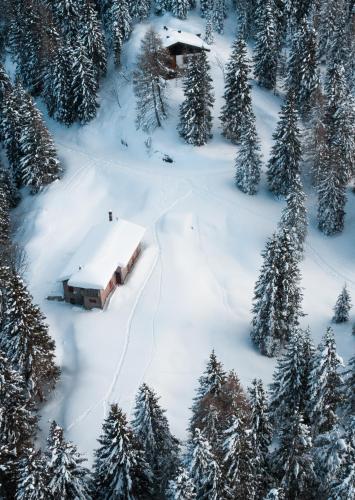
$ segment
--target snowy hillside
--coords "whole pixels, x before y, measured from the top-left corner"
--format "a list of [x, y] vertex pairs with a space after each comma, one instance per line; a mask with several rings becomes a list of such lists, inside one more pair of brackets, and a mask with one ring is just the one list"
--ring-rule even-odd
[[[177, 134], [178, 107], [182, 101], [181, 80], [169, 80], [169, 118], [162, 129], [152, 134], [150, 147], [146, 135], [135, 128], [135, 101], [132, 90], [131, 73], [140, 43], [149, 23], [136, 25], [129, 41], [124, 47], [121, 72], [111, 69], [100, 90], [100, 108], [96, 119], [84, 127], [74, 126], [67, 128], [47, 119], [65, 169], [65, 176], [35, 197], [26, 197], [17, 210], [24, 220], [18, 236], [27, 251], [29, 264], [26, 276], [35, 299], [47, 317], [51, 334], [56, 340], [58, 360], [63, 372], [60, 382], [42, 413], [41, 427], [45, 432], [48, 419], [55, 418], [83, 452], [90, 458], [109, 402], [117, 401], [129, 414], [137, 388], [145, 380], [161, 395], [174, 434], [184, 439], [194, 389], [212, 347], [227, 369], [235, 369], [245, 386], [257, 375], [269, 384], [275, 361], [260, 355], [252, 345], [249, 338], [253, 289], [261, 264], [260, 254], [267, 239], [275, 229], [284, 202], [276, 199], [267, 191], [263, 176], [259, 193], [251, 198], [236, 189], [233, 182], [236, 148], [221, 137], [218, 119], [224, 85], [222, 68], [228, 58], [235, 31], [234, 20], [229, 18], [224, 36], [217, 35], [209, 53], [215, 93], [213, 141], [200, 148], [184, 144]], [[48, 295], [61, 293], [59, 277], [88, 230], [95, 224], [107, 219], [108, 211], [147, 227], [143, 252], [126, 284], [116, 290], [106, 310], [87, 311], [67, 304], [46, 301]], [[325, 237], [316, 227], [314, 193], [308, 198], [309, 224], [305, 260], [301, 263], [304, 292], [302, 325], [310, 325], [315, 341], [319, 341], [331, 319], [333, 306], [344, 281], [355, 295], [355, 196], [349, 192], [345, 230], [339, 237]], [[253, 84], [253, 102], [264, 160], [268, 157], [281, 99]], [[163, 25], [193, 33], [204, 33], [204, 22], [195, 14], [191, 14], [186, 22], [168, 16], [151, 18], [151, 23], [159, 32]], [[354, 340], [351, 334], [351, 322], [341, 326], [334, 326], [339, 353], [347, 360], [353, 352]], [[172, 164], [162, 161], [164, 153], [174, 158]]]

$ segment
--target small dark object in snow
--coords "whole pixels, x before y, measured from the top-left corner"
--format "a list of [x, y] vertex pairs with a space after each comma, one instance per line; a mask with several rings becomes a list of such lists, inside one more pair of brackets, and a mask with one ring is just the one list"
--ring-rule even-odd
[[196, 36], [201, 37], [201, 33], [197, 33]]
[[125, 146], [126, 147], [128, 147], [128, 144], [125, 140], [121, 139], [121, 144]]
[[181, 30], [178, 30], [178, 33], [181, 33]]
[[164, 28], [164, 30], [168, 31], [168, 27], [166, 26], [162, 27]]
[[163, 160], [164, 161], [168, 163], [173, 163], [174, 161], [170, 156], [165, 154], [162, 158]]
[[60, 302], [64, 301], [64, 297], [62, 296], [47, 296], [47, 300], [52, 301], [56, 301]]

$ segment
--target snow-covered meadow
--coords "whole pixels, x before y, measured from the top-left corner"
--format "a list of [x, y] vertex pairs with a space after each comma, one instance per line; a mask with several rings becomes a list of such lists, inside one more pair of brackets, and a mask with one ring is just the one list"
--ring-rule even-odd
[[[169, 117], [162, 129], [153, 133], [149, 143], [148, 136], [135, 128], [135, 102], [132, 90], [131, 73], [142, 37], [149, 24], [138, 24], [124, 50], [122, 71], [111, 70], [100, 91], [100, 107], [97, 118], [87, 126], [66, 128], [47, 118], [65, 169], [65, 177], [34, 197], [26, 197], [16, 211], [23, 221], [18, 236], [25, 247], [28, 257], [27, 279], [32, 293], [47, 317], [51, 334], [56, 340], [58, 361], [62, 369], [62, 376], [55, 393], [42, 411], [42, 428], [45, 434], [48, 419], [55, 418], [90, 459], [109, 402], [117, 401], [129, 414], [138, 386], [144, 381], [152, 385], [160, 395], [173, 431], [179, 438], [184, 438], [194, 389], [212, 347], [227, 369], [234, 368], [245, 386], [257, 375], [270, 383], [275, 361], [261, 356], [252, 346], [249, 335], [253, 289], [261, 264], [260, 254], [267, 239], [275, 229], [284, 202], [276, 199], [267, 191], [264, 176], [258, 194], [252, 198], [238, 191], [233, 182], [236, 148], [221, 137], [218, 119], [224, 85], [222, 68], [228, 58], [235, 29], [235, 20], [229, 18], [224, 36], [216, 35], [209, 54], [215, 91], [213, 140], [207, 145], [199, 148], [184, 144], [177, 134], [178, 108], [182, 100], [181, 80], [168, 81]], [[87, 311], [67, 304], [46, 301], [47, 295], [62, 293], [59, 278], [68, 261], [92, 226], [107, 218], [110, 209], [114, 214], [147, 227], [143, 252], [126, 284], [117, 289], [105, 311]], [[304, 293], [304, 326], [310, 325], [314, 340], [318, 341], [330, 323], [333, 306], [345, 280], [355, 298], [355, 195], [349, 191], [345, 231], [339, 236], [330, 238], [320, 233], [316, 226], [316, 200], [306, 179], [309, 214], [309, 231], [302, 268]], [[281, 99], [269, 92], [256, 87], [253, 82], [253, 101], [264, 159], [268, 158]], [[150, 19], [159, 32], [164, 25], [194, 33], [204, 33], [203, 20], [192, 14], [186, 22], [168, 16]], [[347, 360], [355, 349], [349, 322], [343, 326], [334, 325], [339, 353]], [[172, 164], [162, 161], [164, 153], [175, 159]]]

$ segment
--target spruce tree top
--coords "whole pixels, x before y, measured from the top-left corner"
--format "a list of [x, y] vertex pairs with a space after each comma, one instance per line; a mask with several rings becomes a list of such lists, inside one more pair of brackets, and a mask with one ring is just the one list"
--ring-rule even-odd
[[352, 306], [351, 299], [349, 292], [347, 288], [346, 284], [345, 284], [340, 294], [334, 307], [334, 311], [333, 322], [338, 323], [347, 322], [349, 319], [349, 312]]

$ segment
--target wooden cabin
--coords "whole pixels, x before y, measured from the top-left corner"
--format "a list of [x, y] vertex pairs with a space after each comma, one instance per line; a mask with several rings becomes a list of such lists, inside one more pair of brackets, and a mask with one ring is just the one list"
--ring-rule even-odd
[[170, 29], [165, 26], [161, 35], [164, 47], [168, 50], [172, 58], [172, 67], [176, 70], [184, 70], [190, 57], [203, 51], [209, 52], [210, 50], [205, 42], [197, 35], [179, 30], [174, 30]]
[[60, 279], [63, 285], [64, 297], [65, 301], [74, 305], [82, 306], [87, 309], [98, 308], [103, 309], [108, 298], [118, 285], [123, 285], [134, 265], [141, 251], [142, 240], [145, 232], [143, 227], [123, 219], [113, 220], [110, 214], [109, 221], [92, 227], [85, 237], [81, 244], [70, 260]]

